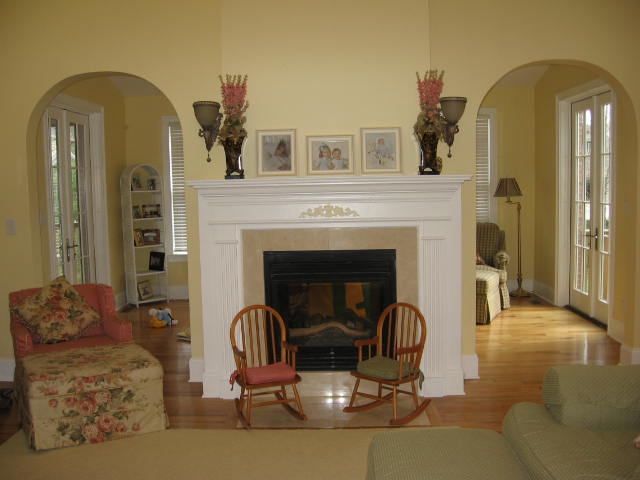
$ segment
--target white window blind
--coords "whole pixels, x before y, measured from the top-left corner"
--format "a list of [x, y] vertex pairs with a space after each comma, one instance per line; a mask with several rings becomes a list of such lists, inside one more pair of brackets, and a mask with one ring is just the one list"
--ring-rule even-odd
[[476, 121], [476, 222], [485, 222], [494, 221], [493, 217], [494, 210], [493, 189], [495, 186], [495, 154], [493, 146], [494, 124], [493, 115], [481, 111], [478, 115]]
[[181, 126], [178, 119], [168, 121], [168, 144], [170, 183], [172, 240], [174, 254], [187, 254], [187, 228], [186, 205], [183, 146], [183, 140]]

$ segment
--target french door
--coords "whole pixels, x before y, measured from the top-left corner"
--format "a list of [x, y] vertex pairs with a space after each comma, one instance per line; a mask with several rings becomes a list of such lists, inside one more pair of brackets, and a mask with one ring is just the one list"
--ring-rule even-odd
[[608, 320], [610, 252], [611, 243], [612, 195], [611, 187], [612, 143], [612, 97], [609, 91], [572, 104], [572, 168], [571, 225], [570, 305], [581, 312], [605, 324]]
[[46, 177], [47, 181], [50, 264], [52, 277], [64, 275], [71, 284], [95, 282], [95, 264], [93, 246], [93, 230], [91, 210], [91, 180], [89, 150], [89, 120], [88, 116], [56, 107], [48, 107], [43, 122], [45, 129]]

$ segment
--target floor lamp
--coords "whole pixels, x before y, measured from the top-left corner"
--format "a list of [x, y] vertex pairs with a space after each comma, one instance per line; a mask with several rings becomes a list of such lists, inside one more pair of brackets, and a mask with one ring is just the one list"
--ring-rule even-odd
[[517, 280], [518, 288], [510, 292], [511, 297], [526, 297], [530, 294], [522, 288], [521, 248], [521, 204], [517, 201], [515, 202], [511, 200], [512, 196], [517, 197], [523, 195], [515, 178], [501, 178], [494, 194], [494, 197], [506, 197], [508, 205], [517, 205], [517, 251], [518, 261]]

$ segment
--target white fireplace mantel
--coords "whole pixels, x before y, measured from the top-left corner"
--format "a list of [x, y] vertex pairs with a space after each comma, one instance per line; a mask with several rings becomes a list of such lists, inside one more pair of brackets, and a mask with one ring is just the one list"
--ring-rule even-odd
[[428, 321], [428, 338], [421, 366], [426, 378], [421, 394], [432, 397], [464, 394], [463, 382], [461, 296], [461, 185], [471, 177], [467, 175], [437, 176], [330, 176], [209, 181], [194, 181], [187, 183], [198, 191], [204, 360], [203, 397], [233, 398], [236, 394], [229, 389], [228, 377], [235, 368], [229, 340], [229, 326], [235, 314], [244, 307], [243, 256], [243, 230], [309, 228], [414, 227], [417, 233], [418, 292], [419, 306]]

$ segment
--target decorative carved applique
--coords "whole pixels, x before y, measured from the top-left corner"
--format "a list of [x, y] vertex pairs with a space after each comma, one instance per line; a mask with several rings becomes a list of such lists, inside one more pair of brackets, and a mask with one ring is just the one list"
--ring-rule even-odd
[[358, 217], [359, 215], [356, 211], [348, 207], [344, 207], [333, 205], [326, 204], [315, 208], [310, 208], [300, 214], [298, 218], [312, 218], [323, 217], [327, 218], [334, 217]]

